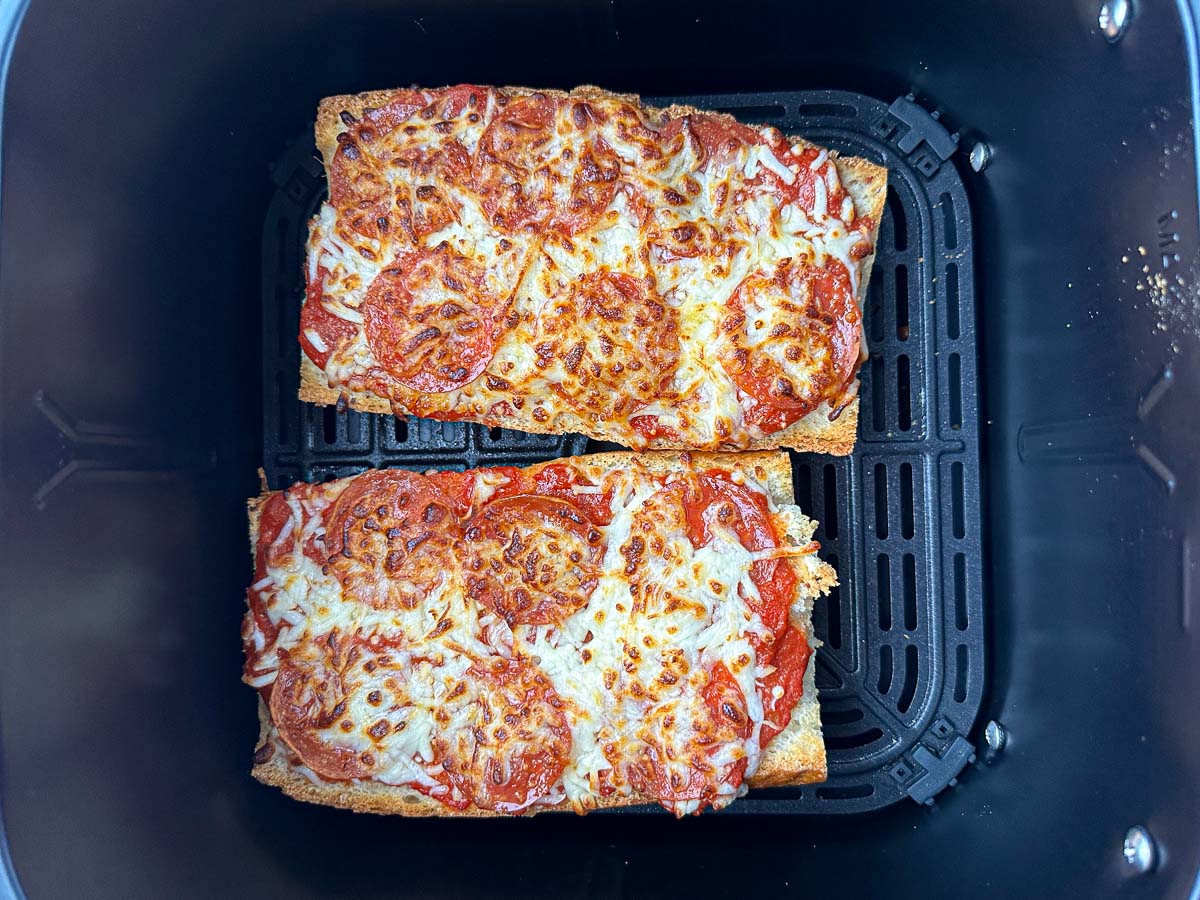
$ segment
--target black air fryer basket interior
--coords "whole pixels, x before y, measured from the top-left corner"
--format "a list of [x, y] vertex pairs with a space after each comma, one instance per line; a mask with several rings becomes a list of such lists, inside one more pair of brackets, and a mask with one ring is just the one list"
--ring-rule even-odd
[[[114, 897], [488, 895], [557, 897], [835, 893], [851, 896], [1180, 896], [1196, 891], [1200, 846], [1200, 222], [1197, 203], [1195, 16], [1185, 5], [1109, 3], [1106, 35], [1099, 2], [862, 4], [548, 2], [198, 4], [0, 4], [8, 30], [0, 217], [0, 514], [3, 518], [0, 679], [1, 894]], [[521, 463], [594, 449], [588, 441], [314, 408], [295, 400], [304, 225], [325, 189], [309, 129], [320, 96], [386, 86], [461, 82], [563, 86], [586, 83], [719, 109], [888, 165], [890, 188], [865, 315], [872, 358], [863, 368], [859, 443], [852, 458], [793, 457], [797, 494], [843, 584], [817, 611], [818, 670], [831, 779], [824, 785], [753, 792], [726, 811], [678, 823], [656, 810], [484, 822], [391, 820], [302, 805], [248, 778], [257, 727], [253, 694], [239, 682], [239, 623], [249, 566], [243, 510], [262, 466], [272, 488], [391, 464], [416, 468]]]

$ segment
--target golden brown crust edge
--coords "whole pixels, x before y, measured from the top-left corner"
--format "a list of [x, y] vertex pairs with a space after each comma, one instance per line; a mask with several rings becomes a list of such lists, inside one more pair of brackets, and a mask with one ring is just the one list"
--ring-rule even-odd
[[[753, 450], [782, 448], [835, 455], [850, 455], [856, 440], [859, 401], [856, 396], [837, 419], [830, 421], [815, 413], [783, 430], [751, 442], [746, 449]], [[869, 215], [874, 225], [873, 237], [876, 244], [886, 196], [887, 168], [858, 157], [843, 158], [834, 151], [829, 151], [847, 191], [851, 194], [859, 216]], [[327, 169], [341, 128], [340, 113], [344, 110], [359, 118], [364, 108], [383, 105], [395, 93], [394, 89], [322, 98], [318, 106], [315, 135]], [[610, 439], [568, 411], [559, 415], [549, 427], [519, 416], [481, 416], [470, 419], [492, 427], [503, 427], [526, 432], [552, 434], [579, 433]], [[344, 392], [329, 387], [323, 373], [302, 353], [299, 399], [319, 405], [335, 405]], [[345, 393], [349, 407], [362, 412], [390, 414], [395, 411], [392, 402], [366, 391]], [[678, 104], [663, 108], [641, 106], [648, 116], [661, 118], [702, 113], [733, 122], [737, 120], [731, 115]], [[616, 94], [591, 85], [581, 85], [568, 92], [546, 89], [539, 91], [551, 96], [614, 97], [641, 105], [640, 97], [633, 94]], [[875, 257], [874, 248], [863, 264], [860, 303], [864, 299]], [[657, 438], [648, 444], [648, 449], [690, 449], [686, 446]], [[507, 87], [501, 89], [517, 95], [535, 93], [535, 88]], [[805, 138], [793, 137], [791, 142], [812, 146]]]
[[[859, 400], [856, 396], [835, 421], [815, 420], [810, 416], [778, 432], [753, 441], [747, 446], [746, 451], [781, 449], [845, 456], [851, 453], [856, 442]], [[619, 443], [614, 437], [604, 435], [602, 429], [589, 426], [570, 411], [562, 411], [553, 422], [544, 424], [514, 416], [502, 415], [482, 415], [465, 421], [526, 432], [558, 435], [575, 433], [589, 435], [601, 440], [611, 439]], [[328, 386], [320, 369], [302, 354], [298, 397], [303, 401], [325, 406], [337, 404], [343, 393]], [[348, 408], [367, 413], [397, 414], [390, 401], [368, 392], [344, 393]], [[664, 450], [686, 451], [693, 448], [661, 439], [652, 439], [646, 448], [651, 451]]]
[[[282, 753], [276, 752], [268, 761], [252, 766], [251, 775], [261, 783], [277, 787], [293, 799], [352, 810], [357, 812], [411, 816], [484, 818], [508, 815], [479, 809], [456, 811], [410, 788], [374, 782], [347, 783], [313, 782], [288, 764]], [[747, 781], [751, 788], [807, 784], [822, 781], [827, 777], [825, 750], [821, 733], [813, 660], [805, 673], [805, 689], [787, 728], [768, 745], [756, 774]], [[761, 467], [762, 473], [755, 472], [776, 503], [794, 503], [791, 464], [786, 454], [766, 451], [745, 453], [691, 452], [693, 465], [724, 469]], [[681, 454], [669, 452], [639, 453], [617, 451], [576, 457], [587, 465], [610, 469], [627, 466], [634, 457], [654, 474], [678, 468]], [[794, 563], [798, 578], [814, 599], [836, 585], [836, 572], [823, 562], [814, 580]], [[247, 500], [251, 554], [257, 542], [259, 509], [270, 492]], [[599, 799], [597, 809], [656, 803], [653, 798], [635, 794]], [[271, 725], [267, 709], [260, 697], [258, 710], [260, 723], [259, 746], [268, 740]], [[797, 621], [815, 651], [818, 644], [812, 632], [810, 614]], [[570, 810], [568, 803], [533, 810], [529, 813]], [[533, 470], [556, 461], [525, 467]]]

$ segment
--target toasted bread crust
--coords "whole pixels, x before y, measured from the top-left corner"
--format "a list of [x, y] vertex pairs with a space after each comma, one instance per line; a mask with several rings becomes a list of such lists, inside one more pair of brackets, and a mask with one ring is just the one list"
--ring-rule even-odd
[[[855, 396], [837, 418], [830, 420], [828, 408], [824, 406], [784, 429], [751, 442], [745, 449], [754, 450], [785, 448], [798, 451], [850, 455], [856, 439], [859, 401]], [[834, 151], [829, 151], [845, 188], [851, 194], [858, 216], [868, 216], [874, 224], [876, 235], [885, 204], [887, 169], [862, 158], [842, 158]], [[320, 100], [315, 127], [316, 142], [327, 168], [336, 149], [336, 137], [342, 129], [340, 114], [343, 110], [359, 118], [365, 108], [383, 106], [395, 91], [384, 90], [352, 95], [336, 95]], [[403, 411], [391, 402], [368, 391], [343, 392], [329, 387], [325, 374], [302, 354], [299, 399], [319, 405], [334, 405], [344, 393], [348, 407], [362, 412], [387, 414]], [[530, 416], [486, 414], [470, 418], [487, 426], [549, 434], [579, 433], [592, 435], [601, 440], [615, 440], [595, 424], [587, 422], [565, 409], [549, 424], [540, 424]], [[516, 96], [538, 92], [555, 97], [616, 98], [638, 104], [650, 120], [663, 121], [667, 118], [700, 113], [733, 122], [733, 116], [676, 104], [663, 109], [641, 105], [638, 95], [613, 93], [585, 84], [568, 92], [509, 86], [501, 89]], [[650, 439], [646, 449], [690, 449], [687, 445], [660, 438]], [[876, 254], [874, 248], [864, 262], [859, 293], [864, 295]], [[790, 137], [791, 143], [806, 146], [815, 146], [800, 137]]]
[[[373, 782], [314, 782], [287, 761], [285, 754], [277, 751], [267, 761], [254, 765], [250, 773], [259, 781], [279, 788], [295, 799], [363, 812], [412, 816], [490, 817], [506, 815], [480, 809], [454, 810], [410, 787]], [[750, 788], [806, 784], [824, 780], [827, 775], [825, 749], [822, 741], [813, 659], [804, 678], [804, 694], [793, 711], [791, 723], [767, 745], [755, 775], [748, 780]], [[688, 455], [696, 468], [753, 471], [776, 504], [794, 503], [791, 467], [787, 454], [775, 452], [717, 453], [695, 452]], [[666, 452], [637, 453], [609, 452], [574, 458], [599, 470], [625, 468], [635, 459], [655, 475], [681, 469], [681, 454]], [[836, 574], [830, 565], [822, 563], [815, 576], [793, 561], [797, 581], [811, 598], [827, 593], [837, 582]], [[248, 512], [251, 554], [257, 544], [259, 511], [270, 492], [248, 500]], [[600, 798], [596, 808], [611, 808], [657, 802], [653, 798], [636, 794]], [[272, 740], [268, 709], [259, 697], [259, 747]], [[793, 624], [802, 629], [814, 651], [819, 644], [812, 632], [809, 614], [793, 619]], [[550, 807], [536, 807], [528, 812], [571, 809], [568, 803]], [[807, 535], [789, 532], [786, 539], [799, 543], [808, 541]], [[528, 467], [532, 472], [557, 460]], [[807, 519], [799, 528], [810, 527]]]

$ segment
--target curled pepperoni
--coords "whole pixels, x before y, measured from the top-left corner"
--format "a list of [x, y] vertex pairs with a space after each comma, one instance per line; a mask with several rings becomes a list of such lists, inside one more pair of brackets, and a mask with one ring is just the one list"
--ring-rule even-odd
[[350, 662], [334, 635], [330, 640], [319, 642], [309, 641], [291, 650], [279, 650], [279, 668], [270, 696], [270, 708], [272, 719], [284, 741], [300, 756], [305, 765], [325, 779], [344, 780], [370, 777], [375, 761], [369, 754], [365, 759], [345, 734], [339, 736], [337, 726], [346, 712], [349, 688], [343, 676]]
[[604, 552], [601, 532], [568, 500], [528, 495], [520, 495], [492, 501], [464, 525], [464, 559], [469, 594], [514, 626], [518, 624], [558, 624], [585, 605], [598, 582]]
[[554, 99], [540, 93], [515, 99], [496, 115], [480, 140], [474, 164], [474, 180], [488, 218], [495, 227], [511, 232], [549, 227], [571, 236], [584, 230], [594, 222], [613, 199], [620, 171], [620, 160], [591, 124], [602, 114], [595, 105], [581, 98]]
[[412, 608], [422, 602], [458, 564], [455, 548], [462, 532], [455, 516], [453, 503], [425, 476], [401, 470], [376, 470], [363, 474], [351, 482], [336, 502], [327, 520], [326, 544], [329, 551], [329, 569], [341, 583], [345, 597], [379, 608]]
[[411, 389], [443, 394], [470, 383], [480, 376], [494, 355], [498, 339], [499, 300], [487, 294], [482, 266], [442, 244], [435, 249], [409, 255], [397, 266], [384, 270], [372, 283], [362, 307], [367, 340], [374, 356], [393, 378]]
[[853, 295], [849, 274], [842, 264], [830, 258], [822, 268], [784, 259], [771, 271], [757, 271], [748, 276], [732, 294], [720, 325], [725, 341], [719, 355], [721, 365], [743, 392], [756, 401], [747, 412], [746, 420], [768, 433], [787, 427], [827, 401], [834, 403], [857, 373], [861, 344], [861, 315]]
[[561, 775], [570, 756], [571, 738], [562, 702], [546, 677], [534, 665], [520, 658], [494, 658], [475, 662], [460, 681], [452, 687], [435, 713], [434, 751], [450, 782], [478, 808], [517, 813], [548, 794]]

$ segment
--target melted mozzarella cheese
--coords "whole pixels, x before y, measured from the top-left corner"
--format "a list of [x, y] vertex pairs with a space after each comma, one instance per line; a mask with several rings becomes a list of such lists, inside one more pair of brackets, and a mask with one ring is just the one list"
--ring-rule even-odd
[[310, 328], [304, 330], [304, 336], [312, 345], [317, 350], [322, 353], [328, 352], [330, 348], [326, 344], [319, 334], [314, 330]]
[[[317, 217], [311, 225], [311, 245], [309, 265], [310, 276], [315, 278], [317, 266], [325, 268], [329, 274], [323, 286], [326, 305], [337, 304], [346, 309], [357, 308], [374, 278], [384, 266], [382, 261], [388, 248], [379, 241], [357, 236], [351, 241], [339, 235], [337, 210], [328, 203], [323, 203]], [[368, 251], [365, 256], [359, 247]]]
[[750, 161], [745, 168], [745, 174], [748, 179], [754, 177], [759, 163], [777, 175], [785, 184], [790, 185], [795, 183], [797, 175], [781, 162], [770, 148], [764, 145], [757, 145], [751, 150]]

